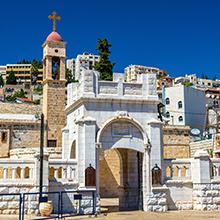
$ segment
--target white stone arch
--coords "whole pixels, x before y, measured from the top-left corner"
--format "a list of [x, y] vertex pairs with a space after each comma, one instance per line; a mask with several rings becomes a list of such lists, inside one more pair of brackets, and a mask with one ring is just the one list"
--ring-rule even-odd
[[149, 142], [148, 136], [147, 135], [141, 124], [135, 119], [128, 116], [117, 116], [109, 119], [101, 126], [97, 133], [97, 137], [96, 142], [97, 144], [101, 145], [101, 138], [103, 133], [109, 126], [115, 122], [125, 122], [130, 123], [135, 127], [136, 127], [139, 132], [141, 133], [143, 141], [143, 146], [141, 150], [134, 147], [133, 150], [139, 151], [143, 153], [144, 151], [144, 146], [148, 144]]

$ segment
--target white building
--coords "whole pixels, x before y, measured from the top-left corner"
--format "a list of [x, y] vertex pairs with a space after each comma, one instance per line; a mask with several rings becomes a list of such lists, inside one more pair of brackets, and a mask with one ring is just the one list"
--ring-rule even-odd
[[189, 75], [185, 74], [187, 75], [175, 78], [175, 84], [180, 84], [188, 82], [189, 83], [193, 83], [191, 84], [198, 88], [205, 88], [203, 89], [212, 88], [220, 88], [220, 80], [218, 79], [214, 80], [208, 79], [199, 78], [195, 75], [197, 74], [191, 74]]
[[192, 128], [197, 128], [203, 131], [205, 127], [206, 123], [206, 101], [205, 92], [201, 90], [196, 89], [192, 87], [188, 87], [181, 85], [175, 85], [177, 86], [165, 88], [165, 97], [166, 113], [166, 117], [170, 120], [169, 123], [175, 125], [187, 125], [191, 127]]
[[6, 66], [0, 66], [0, 75], [2, 75], [4, 81], [6, 81]]
[[73, 58], [71, 59], [67, 59], [66, 62], [66, 68], [70, 70], [73, 76], [74, 74], [75, 76], [75, 59]]
[[138, 76], [142, 74], [149, 73], [154, 73], [158, 75], [160, 74], [161, 70], [158, 68], [152, 67], [148, 67], [140, 65], [131, 65], [125, 68], [125, 81], [128, 82], [133, 82], [138, 81]]
[[81, 54], [77, 55], [77, 56], [75, 60], [75, 79], [78, 80], [79, 78], [80, 72], [81, 74], [82, 69], [90, 70], [94, 70], [94, 67], [97, 62], [99, 62], [100, 57], [99, 55], [95, 55], [90, 53], [85, 53]]

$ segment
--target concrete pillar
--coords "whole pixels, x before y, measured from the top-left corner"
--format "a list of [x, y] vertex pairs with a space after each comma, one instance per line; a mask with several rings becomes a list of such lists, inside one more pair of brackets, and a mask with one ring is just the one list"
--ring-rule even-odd
[[192, 179], [194, 184], [197, 183], [210, 183], [211, 181], [210, 164], [209, 154], [206, 151], [202, 150], [198, 150], [194, 155], [194, 159], [192, 163]]

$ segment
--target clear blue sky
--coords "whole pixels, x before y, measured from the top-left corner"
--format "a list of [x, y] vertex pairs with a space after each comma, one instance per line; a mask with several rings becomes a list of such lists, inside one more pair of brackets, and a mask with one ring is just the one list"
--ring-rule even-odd
[[62, 18], [58, 25], [58, 31], [67, 43], [67, 54], [69, 58], [74, 57], [79, 53], [86, 52], [96, 53], [95, 49], [97, 38], [102, 38], [106, 37], [112, 45], [112, 53], [111, 60], [116, 63], [114, 71], [122, 72], [127, 65], [132, 64], [139, 64], [158, 67], [167, 70], [170, 74], [175, 76], [188, 73], [205, 73], [212, 77], [216, 74], [220, 79], [220, 1], [216, 0], [104, 0], [34, 0], [9, 0], [1, 2], [0, 25], [0, 64], [12, 63], [24, 59], [42, 58], [42, 51], [41, 46], [47, 36], [51, 32], [52, 24], [46, 17], [55, 9]]

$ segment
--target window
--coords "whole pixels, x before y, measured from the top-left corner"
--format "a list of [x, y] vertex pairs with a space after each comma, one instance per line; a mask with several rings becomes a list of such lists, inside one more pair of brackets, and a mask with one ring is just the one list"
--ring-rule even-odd
[[182, 107], [182, 101], [179, 101], [178, 104], [178, 108], [181, 109]]
[[168, 105], [170, 104], [170, 99], [168, 98], [167, 97], [165, 101], [167, 106]]
[[46, 147], [50, 147], [55, 148], [56, 146], [56, 142], [58, 141], [54, 140], [48, 140], [48, 145], [47, 143], [48, 146]]
[[6, 143], [7, 141], [7, 132], [2, 132], [1, 135], [1, 141], [2, 143]]
[[169, 118], [170, 118], [170, 113], [168, 112], [166, 112], [166, 117]]
[[183, 121], [183, 117], [181, 116], [180, 115], [178, 119], [180, 123], [181, 122]]

